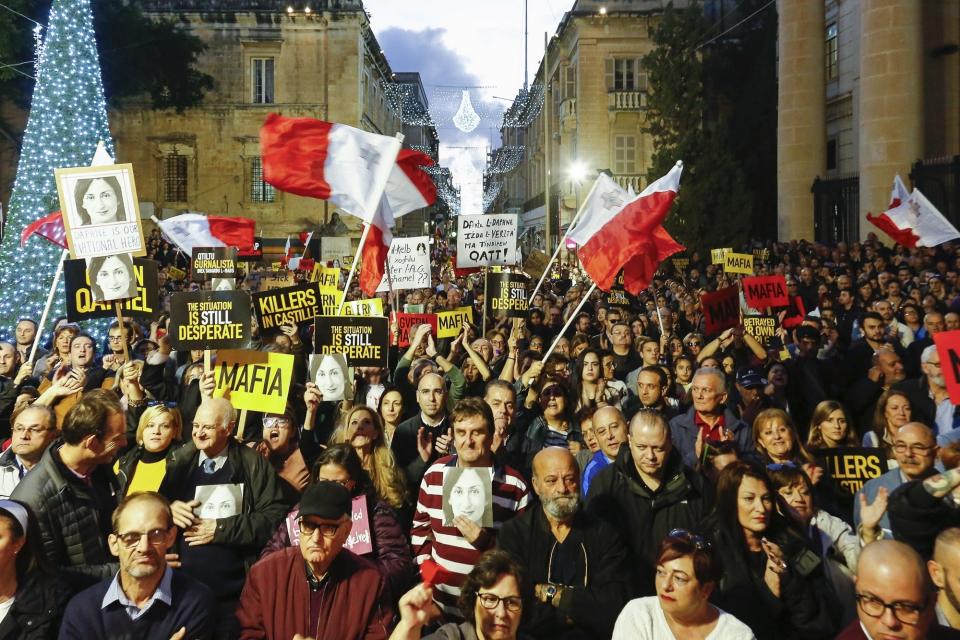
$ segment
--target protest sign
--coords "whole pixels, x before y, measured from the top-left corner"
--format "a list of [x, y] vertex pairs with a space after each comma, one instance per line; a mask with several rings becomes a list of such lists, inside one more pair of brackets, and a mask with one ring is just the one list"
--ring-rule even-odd
[[393, 341], [394, 336], [391, 334], [391, 344], [396, 344], [401, 347], [406, 347], [410, 345], [410, 338], [413, 329], [423, 324], [430, 324], [432, 333], [436, 338], [438, 330], [438, 322], [436, 314], [418, 314], [398, 313], [396, 316], [396, 321], [400, 334], [397, 342]]
[[331, 316], [325, 315], [315, 318], [315, 354], [343, 353], [352, 367], [388, 367], [388, 320], [384, 317], [376, 318]]
[[311, 273], [310, 280], [319, 284], [323, 287], [335, 289], [339, 286], [341, 269], [337, 267], [326, 267], [319, 263], [315, 263]]
[[204, 484], [196, 487], [194, 498], [200, 504], [193, 509], [195, 515], [200, 518], [213, 520], [238, 516], [242, 512], [244, 485], [237, 483], [229, 484]]
[[383, 299], [377, 298], [371, 298], [362, 300], [350, 301], [346, 302], [343, 309], [343, 315], [348, 316], [361, 316], [376, 317], [384, 315]]
[[735, 273], [751, 275], [754, 273], [753, 262], [753, 255], [729, 252], [724, 254], [724, 272], [729, 273]]
[[[97, 299], [94, 290], [95, 285], [91, 286], [86, 259], [64, 261], [64, 279], [66, 294], [66, 314], [69, 321], [77, 322], [89, 319], [116, 316], [115, 302]], [[136, 258], [131, 263], [136, 286], [134, 296], [120, 301], [121, 313], [126, 316], [153, 319], [160, 310], [158, 288], [158, 263], [152, 260]]]
[[419, 236], [408, 238], [393, 238], [388, 254], [387, 261], [389, 268], [389, 281], [386, 272], [377, 289], [378, 292], [389, 291], [391, 286], [394, 291], [421, 288], [429, 288], [431, 284], [430, 253], [429, 236]]
[[673, 258], [672, 263], [674, 267], [678, 271], [684, 271], [688, 268], [690, 260], [689, 258]]
[[335, 264], [335, 266], [349, 265], [353, 255], [353, 250], [351, 240], [348, 236], [337, 236], [335, 237], [321, 237], [319, 248], [319, 261], [325, 263], [330, 262]]
[[262, 292], [270, 290], [288, 287], [295, 283], [295, 277], [293, 273], [285, 269], [263, 272], [259, 273], [259, 286], [258, 290]]
[[266, 332], [276, 331], [281, 325], [290, 324], [301, 326], [307, 324], [320, 314], [320, 286], [316, 283], [306, 283], [300, 285], [267, 291], [263, 291], [253, 294], [254, 309], [261, 331]]
[[770, 254], [770, 248], [756, 248], [752, 251], [755, 261], [765, 262], [769, 260]]
[[[367, 504], [367, 497], [364, 493], [352, 499], [352, 526], [350, 534], [344, 543], [344, 548], [358, 555], [366, 555], [373, 551], [371, 532], [371, 526]], [[287, 515], [286, 526], [291, 545], [298, 546], [300, 537], [299, 520], [299, 507]]]
[[436, 338], [440, 339], [456, 337], [461, 331], [465, 323], [472, 324], [473, 320], [473, 311], [472, 307], [460, 307], [451, 311], [437, 312], [437, 329]]
[[940, 369], [945, 379], [951, 403], [955, 405], [960, 405], [960, 330], [937, 332], [933, 337], [940, 360]]
[[168, 265], [167, 270], [168, 280], [179, 281], [184, 280], [187, 276], [187, 272], [179, 268], [172, 265]]
[[235, 409], [245, 409], [279, 414], [285, 411], [288, 394], [292, 381], [294, 361], [294, 355], [250, 350], [220, 350], [217, 354], [217, 361], [214, 369], [215, 379], [214, 397], [227, 397]]
[[743, 318], [743, 325], [745, 332], [752, 336], [765, 348], [773, 346], [772, 343], [776, 337], [776, 332], [778, 328], [777, 318], [774, 316], [751, 316], [745, 315]]
[[716, 335], [728, 328], [739, 326], [740, 322], [739, 296], [738, 287], [734, 285], [725, 288], [713, 293], [705, 293], [701, 295], [700, 300], [706, 323], [705, 330], [708, 335]]
[[527, 290], [528, 280], [524, 274], [500, 272], [502, 273], [488, 273], [486, 287], [487, 295], [486, 307], [489, 318], [508, 317], [526, 317], [528, 308], [528, 294]]
[[815, 454], [819, 462], [833, 482], [843, 493], [852, 497], [861, 489], [866, 481], [881, 476], [888, 471], [886, 456], [882, 449], [876, 448], [852, 447], [818, 449]]
[[143, 238], [140, 214], [132, 164], [112, 164], [100, 166], [55, 169], [55, 173], [63, 221], [71, 257], [80, 258], [126, 254], [141, 256], [146, 255], [146, 246]]
[[732, 248], [720, 248], [716, 249], [711, 249], [711, 264], [724, 264], [725, 258], [726, 253], [732, 252]]
[[236, 283], [234, 277], [221, 277], [217, 278], [211, 278], [210, 285], [211, 283], [210, 289], [214, 291], [230, 291], [236, 289]]
[[517, 265], [516, 245], [518, 232], [518, 216], [514, 214], [485, 214], [483, 215], [458, 215], [457, 254], [457, 267], [476, 267], [498, 265]]
[[403, 307], [404, 313], [425, 313], [425, 304], [404, 304]]
[[235, 274], [237, 257], [237, 249], [233, 247], [213, 247], [201, 248], [193, 248], [191, 263], [192, 278], [195, 282], [202, 282], [215, 278], [233, 278]]
[[254, 242], [252, 247], [248, 249], [239, 249], [236, 257], [237, 261], [246, 262], [257, 262], [262, 260], [263, 256], [263, 246], [261, 237], [255, 237]]
[[760, 310], [769, 307], [780, 307], [789, 305], [785, 279], [781, 274], [771, 276], [760, 276], [745, 278], [742, 281], [743, 290], [747, 304], [752, 308]]
[[444, 467], [443, 472], [442, 499], [443, 522], [445, 526], [452, 526], [455, 518], [462, 516], [467, 518], [483, 528], [493, 526], [492, 503], [493, 505], [492, 484], [493, 469], [489, 467]]
[[198, 291], [172, 294], [170, 306], [170, 326], [172, 330], [169, 335], [171, 343], [175, 350], [206, 349], [241, 349], [249, 336], [250, 328], [250, 297], [245, 291]]
[[323, 402], [336, 401], [353, 398], [353, 369], [349, 367], [345, 356], [339, 352], [329, 354], [311, 354], [309, 364], [310, 379], [314, 382], [321, 394]]

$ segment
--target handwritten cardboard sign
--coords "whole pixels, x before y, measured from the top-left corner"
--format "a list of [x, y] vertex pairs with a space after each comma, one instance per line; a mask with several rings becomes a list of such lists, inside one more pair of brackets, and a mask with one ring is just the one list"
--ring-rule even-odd
[[227, 397], [235, 409], [245, 409], [273, 413], [283, 413], [285, 409], [289, 390], [292, 383], [294, 355], [250, 350], [220, 350], [217, 355], [217, 360], [214, 370], [216, 386], [214, 392], [214, 397]]
[[175, 350], [206, 349], [237, 349], [242, 347], [249, 338], [250, 328], [250, 295], [243, 291], [200, 291], [175, 293], [171, 296], [170, 313], [170, 341]]
[[392, 240], [388, 254], [387, 261], [389, 268], [389, 281], [386, 272], [377, 289], [378, 292], [389, 291], [392, 285], [392, 290], [396, 291], [421, 288], [427, 288], [431, 287], [430, 245], [428, 236], [404, 238], [396, 237]]
[[517, 214], [486, 214], [482, 215], [458, 215], [457, 256], [457, 267], [475, 267], [499, 265], [514, 265], [518, 263], [517, 254], [518, 218]]
[[705, 330], [708, 335], [716, 335], [728, 328], [735, 327], [740, 324], [740, 316], [738, 287], [734, 285], [715, 292], [702, 294], [700, 299], [706, 322]]
[[789, 302], [784, 275], [774, 275], [772, 276], [756, 276], [743, 279], [742, 284], [746, 302], [752, 308], [760, 310], [770, 307], [788, 306]]
[[343, 353], [352, 367], [388, 367], [388, 319], [383, 317], [318, 316], [315, 320], [315, 354]]
[[[82, 259], [64, 261], [64, 278], [66, 293], [66, 314], [69, 321], [77, 322], [89, 319], [116, 316], [115, 301], [99, 300], [90, 281], [87, 261]], [[160, 310], [158, 290], [158, 263], [152, 260], [136, 258], [132, 261], [134, 279], [136, 283], [136, 296], [119, 300], [122, 315], [131, 317], [154, 318]]]

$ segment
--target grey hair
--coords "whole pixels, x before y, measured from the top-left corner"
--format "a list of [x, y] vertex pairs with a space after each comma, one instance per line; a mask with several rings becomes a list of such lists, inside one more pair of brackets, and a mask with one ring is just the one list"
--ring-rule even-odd
[[694, 378], [701, 375], [711, 375], [716, 377], [719, 381], [721, 391], [725, 390], [727, 385], [726, 376], [722, 370], [712, 367], [702, 367], [697, 369], [694, 375]]
[[935, 353], [937, 349], [936, 345], [931, 345], [923, 349], [920, 359], [922, 363], [928, 363]]

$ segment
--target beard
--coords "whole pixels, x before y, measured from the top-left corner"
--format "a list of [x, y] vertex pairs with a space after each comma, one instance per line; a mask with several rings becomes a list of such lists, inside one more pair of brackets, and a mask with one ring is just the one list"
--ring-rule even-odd
[[580, 495], [578, 491], [568, 496], [558, 496], [542, 499], [543, 509], [551, 516], [559, 520], [565, 520], [570, 518], [577, 513], [580, 507]]

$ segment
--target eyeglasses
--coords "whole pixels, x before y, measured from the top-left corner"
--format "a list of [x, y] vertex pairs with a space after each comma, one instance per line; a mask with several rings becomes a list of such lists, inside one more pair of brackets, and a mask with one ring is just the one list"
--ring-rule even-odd
[[540, 395], [544, 398], [553, 398], [562, 397], [565, 395], [562, 389], [558, 386], [550, 386], [542, 391]]
[[334, 538], [341, 527], [344, 523], [339, 523], [333, 524], [325, 523], [317, 524], [309, 522], [301, 517], [298, 521], [299, 528], [301, 533], [308, 537], [312, 536], [318, 529], [324, 538]]
[[782, 471], [785, 469], [796, 469], [797, 465], [791, 461], [781, 463], [770, 463], [766, 465], [766, 470], [777, 472]]
[[908, 444], [900, 442], [902, 443], [895, 443], [893, 448], [896, 453], [905, 453], [909, 450], [910, 454], [917, 454], [924, 455], [934, 448], [934, 446], [930, 446], [918, 444], [906, 445]]
[[691, 341], [687, 343], [686, 344], [687, 347], [699, 347], [703, 344], [699, 341]]
[[137, 532], [117, 533], [115, 534], [123, 546], [128, 549], [136, 547], [145, 535], [149, 544], [155, 546], [165, 542], [169, 529], [156, 528], [146, 532]]
[[108, 339], [108, 341], [112, 342], [116, 341], [120, 341], [122, 340], [122, 336], [109, 336]]
[[897, 620], [906, 625], [916, 625], [919, 621], [925, 605], [907, 601], [898, 601], [891, 603], [887, 603], [877, 597], [867, 594], [857, 593], [856, 598], [862, 611], [870, 617], [878, 618], [882, 616], [885, 610], [889, 609]]
[[289, 418], [282, 417], [264, 417], [262, 421], [263, 426], [269, 428], [273, 428], [275, 427], [280, 428], [284, 427], [289, 428], [292, 424]]
[[28, 427], [20, 426], [15, 426], [12, 428], [12, 432], [18, 434], [28, 433], [32, 436], [37, 435], [50, 430], [49, 428], [32, 426]]
[[678, 528], [670, 531], [667, 537], [680, 540], [692, 545], [698, 550], [708, 550], [712, 548], [711, 543], [699, 535], [693, 533], [685, 529]]
[[485, 609], [492, 610], [497, 608], [501, 602], [508, 611], [516, 613], [521, 611], [522, 607], [522, 599], [517, 596], [500, 597], [491, 593], [482, 593], [478, 591], [476, 594], [480, 603]]

